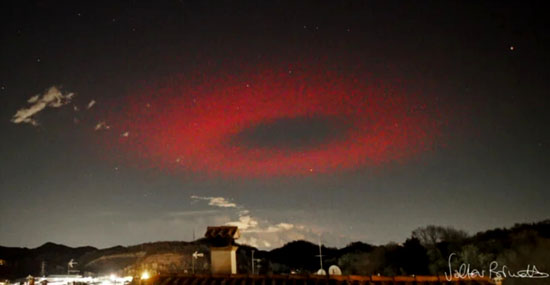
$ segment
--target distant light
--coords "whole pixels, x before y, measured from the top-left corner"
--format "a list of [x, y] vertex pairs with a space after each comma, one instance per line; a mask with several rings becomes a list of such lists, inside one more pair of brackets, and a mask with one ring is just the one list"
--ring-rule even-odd
[[111, 274], [110, 277], [111, 281], [115, 281], [117, 278], [118, 277], [114, 274]]
[[510, 50], [513, 51], [515, 50], [515, 47], [514, 46], [510, 46]]
[[143, 280], [146, 280], [150, 278], [150, 276], [148, 272], [146, 271], [144, 271], [141, 276], [142, 281]]

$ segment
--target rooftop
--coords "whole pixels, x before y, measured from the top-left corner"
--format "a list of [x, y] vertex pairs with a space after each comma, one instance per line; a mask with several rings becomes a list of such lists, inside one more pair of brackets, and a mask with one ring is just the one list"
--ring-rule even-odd
[[235, 274], [233, 275], [162, 275], [156, 276], [148, 280], [142, 285], [155, 285], [160, 284], [164, 285], [173, 284], [183, 285], [188, 284], [225, 284], [229, 285], [234, 284], [248, 284], [253, 285], [258, 284], [283, 285], [320, 284], [335, 285], [339, 284], [376, 285], [437, 285], [442, 284], [449, 285], [453, 284], [468, 285], [476, 285], [495, 284], [490, 278], [484, 277], [479, 277], [463, 279], [454, 278], [449, 282], [445, 276], [397, 276], [393, 277], [383, 276], [356, 276], [350, 275], [332, 276], [310, 275], [241, 275]]
[[214, 226], [216, 227], [208, 226], [205, 234], [205, 237], [211, 239], [219, 238], [226, 239], [237, 239], [240, 237], [240, 233], [237, 226]]

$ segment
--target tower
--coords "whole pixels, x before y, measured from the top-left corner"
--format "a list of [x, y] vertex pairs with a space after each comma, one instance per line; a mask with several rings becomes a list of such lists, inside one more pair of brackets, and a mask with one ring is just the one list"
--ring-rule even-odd
[[210, 249], [211, 263], [211, 270], [212, 274], [236, 274], [237, 272], [236, 252], [239, 247], [235, 245], [235, 240], [241, 236], [237, 226], [219, 226], [217, 227], [208, 227], [205, 236], [211, 245]]

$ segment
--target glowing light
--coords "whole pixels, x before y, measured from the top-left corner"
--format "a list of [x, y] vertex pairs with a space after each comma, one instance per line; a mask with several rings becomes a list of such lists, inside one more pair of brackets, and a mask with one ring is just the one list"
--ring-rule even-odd
[[141, 279], [144, 280], [146, 280], [150, 278], [150, 276], [148, 272], [146, 271], [144, 271], [141, 275]]
[[[228, 176], [269, 176], [318, 174], [353, 169], [365, 166], [376, 166], [394, 161], [402, 162], [432, 148], [441, 126], [438, 110], [432, 108], [417, 94], [392, 81], [378, 80], [363, 71], [343, 73], [333, 72], [334, 68], [320, 66], [294, 72], [290, 76], [287, 68], [275, 70], [271, 67], [259, 67], [252, 71], [240, 70], [238, 74], [213, 73], [208, 75], [177, 75], [164, 81], [154, 83], [152, 87], [139, 90], [127, 97], [117, 111], [107, 115], [107, 119], [122, 135], [103, 140], [104, 145], [115, 150], [115, 155], [106, 155], [111, 160], [117, 155], [128, 155], [132, 162], [170, 171], [183, 171]], [[286, 119], [308, 119], [317, 117], [332, 120], [337, 124], [346, 125], [344, 133], [333, 140], [322, 142], [318, 145], [297, 150], [282, 146], [252, 147], [233, 139], [240, 134], [255, 127]], [[147, 103], [156, 108], [147, 108]]]
[[44, 283], [56, 285], [63, 285], [76, 283], [81, 284], [92, 284], [111, 285], [115, 284], [120, 285], [126, 285], [132, 283], [133, 277], [129, 276], [123, 277], [119, 277], [114, 274], [109, 275], [111, 276], [86, 277], [83, 277], [79, 275], [53, 276], [43, 277], [37, 278], [35, 283], [38, 284]]

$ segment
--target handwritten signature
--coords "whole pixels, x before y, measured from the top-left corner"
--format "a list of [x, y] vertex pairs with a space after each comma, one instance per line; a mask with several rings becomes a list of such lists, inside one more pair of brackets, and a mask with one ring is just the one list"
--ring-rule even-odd
[[470, 278], [483, 277], [487, 276], [492, 279], [499, 278], [548, 278], [550, 275], [549, 273], [539, 271], [535, 265], [527, 265], [528, 268], [517, 271], [512, 271], [505, 265], [500, 266], [497, 261], [492, 261], [489, 265], [488, 270], [483, 269], [481, 270], [471, 267], [471, 265], [467, 263], [463, 263], [456, 269], [452, 267], [452, 260], [456, 253], [451, 253], [448, 259], [448, 265], [449, 271], [445, 272], [445, 276], [448, 281], [451, 281], [453, 277], [463, 279]]

